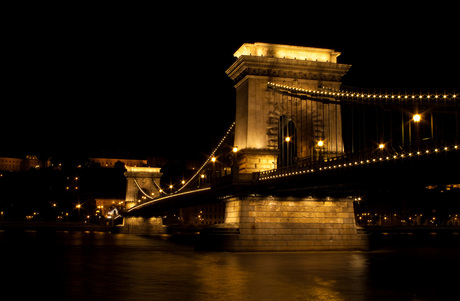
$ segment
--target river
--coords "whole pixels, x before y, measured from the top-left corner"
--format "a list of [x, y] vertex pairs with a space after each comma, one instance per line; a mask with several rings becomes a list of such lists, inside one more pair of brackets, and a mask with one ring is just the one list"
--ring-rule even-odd
[[2, 277], [0, 295], [2, 300], [213, 300], [426, 300], [460, 300], [460, 248], [447, 245], [437, 246], [430, 245], [382, 247], [368, 252], [295, 252], [239, 253], [194, 251], [192, 246], [170, 242], [167, 238], [85, 231], [43, 231], [3, 230], [0, 234], [0, 265]]

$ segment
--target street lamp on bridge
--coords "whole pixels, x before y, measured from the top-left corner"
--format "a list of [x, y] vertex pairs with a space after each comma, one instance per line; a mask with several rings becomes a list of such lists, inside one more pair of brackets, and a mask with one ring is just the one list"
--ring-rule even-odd
[[421, 115], [419, 114], [414, 114], [412, 120], [413, 118], [413, 121], [417, 123], [421, 121]]

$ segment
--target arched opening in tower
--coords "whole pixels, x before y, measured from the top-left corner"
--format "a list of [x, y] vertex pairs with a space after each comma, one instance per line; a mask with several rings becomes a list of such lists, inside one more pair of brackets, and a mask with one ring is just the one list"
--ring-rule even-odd
[[281, 115], [279, 119], [279, 125], [278, 142], [279, 154], [278, 163], [278, 167], [284, 167], [293, 165], [296, 161], [297, 157], [297, 130], [294, 123], [290, 118], [285, 115]]

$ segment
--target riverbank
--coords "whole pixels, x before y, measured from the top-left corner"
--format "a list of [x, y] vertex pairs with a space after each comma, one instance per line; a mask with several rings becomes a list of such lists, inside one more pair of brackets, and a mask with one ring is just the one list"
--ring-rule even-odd
[[415, 247], [450, 248], [460, 248], [460, 227], [379, 227], [375, 227], [367, 227], [362, 230], [368, 235], [369, 240], [370, 250], [374, 250], [392, 248], [411, 248]]
[[44, 230], [67, 231], [99, 231], [108, 232], [112, 230], [112, 226], [100, 225], [92, 224], [81, 222], [11, 222], [0, 222], [0, 230]]

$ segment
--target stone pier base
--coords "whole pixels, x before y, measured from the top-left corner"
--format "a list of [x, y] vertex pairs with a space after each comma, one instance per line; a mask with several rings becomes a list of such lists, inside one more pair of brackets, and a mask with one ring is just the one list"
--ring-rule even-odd
[[124, 222], [120, 232], [127, 234], [140, 234], [144, 235], [155, 234], [161, 234], [165, 233], [165, 227], [163, 226], [163, 222], [161, 217], [152, 217], [148, 218], [144, 217], [133, 217], [129, 216], [124, 218]]
[[368, 250], [368, 242], [365, 235], [358, 234], [354, 214], [353, 201], [349, 199], [333, 199], [329, 198], [323, 199], [284, 197], [259, 197], [255, 196], [242, 199], [236, 198], [228, 199], [226, 203], [226, 215], [225, 224], [237, 230], [239, 234], [232, 235], [232, 239], [223, 244], [228, 251], [296, 251], [319, 250]]

